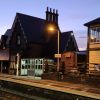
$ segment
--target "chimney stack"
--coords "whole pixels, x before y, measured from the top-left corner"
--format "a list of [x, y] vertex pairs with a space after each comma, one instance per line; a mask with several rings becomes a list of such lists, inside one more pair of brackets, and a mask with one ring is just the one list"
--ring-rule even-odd
[[54, 23], [58, 24], [58, 10], [53, 9], [52, 11], [52, 8], [47, 7], [46, 16], [46, 21], [50, 22], [54, 22]]

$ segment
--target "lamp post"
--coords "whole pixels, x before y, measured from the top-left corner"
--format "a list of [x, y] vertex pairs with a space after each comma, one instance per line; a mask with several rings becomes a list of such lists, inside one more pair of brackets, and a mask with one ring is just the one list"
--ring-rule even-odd
[[[59, 54], [59, 30], [57, 30], [57, 54]], [[59, 60], [59, 56], [57, 59], [57, 72], [59, 72], [59, 64], [60, 66]]]
[[[59, 57], [60, 59], [59, 55], [60, 57], [59, 46], [60, 44], [59, 39], [60, 41], [59, 37], [60, 33], [58, 29], [56, 29], [53, 27], [49, 27], [48, 30], [51, 31], [57, 31], [57, 55], [56, 53], [57, 59], [57, 70], [59, 76], [59, 66], [60, 66]], [[59, 77], [58, 75], [58, 79]]]

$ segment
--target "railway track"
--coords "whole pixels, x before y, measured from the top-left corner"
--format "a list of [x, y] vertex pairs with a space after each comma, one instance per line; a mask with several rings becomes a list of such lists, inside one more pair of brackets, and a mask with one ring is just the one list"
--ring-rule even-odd
[[10, 81], [22, 84], [24, 84], [38, 87], [48, 89], [59, 91], [65, 92], [66, 90], [69, 94], [70, 93], [81, 95], [83, 96], [88, 95], [89, 97], [89, 94], [95, 96], [99, 96], [100, 98], [99, 94], [100, 96], [100, 89], [96, 88], [93, 88], [87, 85], [80, 84], [76, 84], [65, 82], [60, 82], [49, 80], [35, 80], [31, 77], [27, 77], [26, 75], [26, 77], [18, 76], [9, 75], [1, 74], [0, 76], [0, 80]]

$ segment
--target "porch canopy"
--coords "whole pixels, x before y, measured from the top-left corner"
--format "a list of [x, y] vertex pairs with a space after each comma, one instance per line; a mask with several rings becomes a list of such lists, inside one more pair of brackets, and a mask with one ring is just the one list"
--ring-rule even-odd
[[9, 51], [7, 50], [0, 50], [0, 61], [8, 61], [9, 59]]

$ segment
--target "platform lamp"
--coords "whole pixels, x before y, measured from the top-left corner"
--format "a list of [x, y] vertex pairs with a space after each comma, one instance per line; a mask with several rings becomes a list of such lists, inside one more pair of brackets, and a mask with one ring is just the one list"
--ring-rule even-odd
[[60, 39], [59, 38], [60, 34], [59, 29], [57, 29], [52, 25], [50, 26], [49, 26], [47, 30], [50, 32], [57, 32], [57, 54], [55, 54], [55, 56], [57, 59], [57, 72], [59, 75], [60, 64], [59, 57], [60, 59], [61, 55], [59, 51], [59, 50], [60, 41], [59, 43]]

